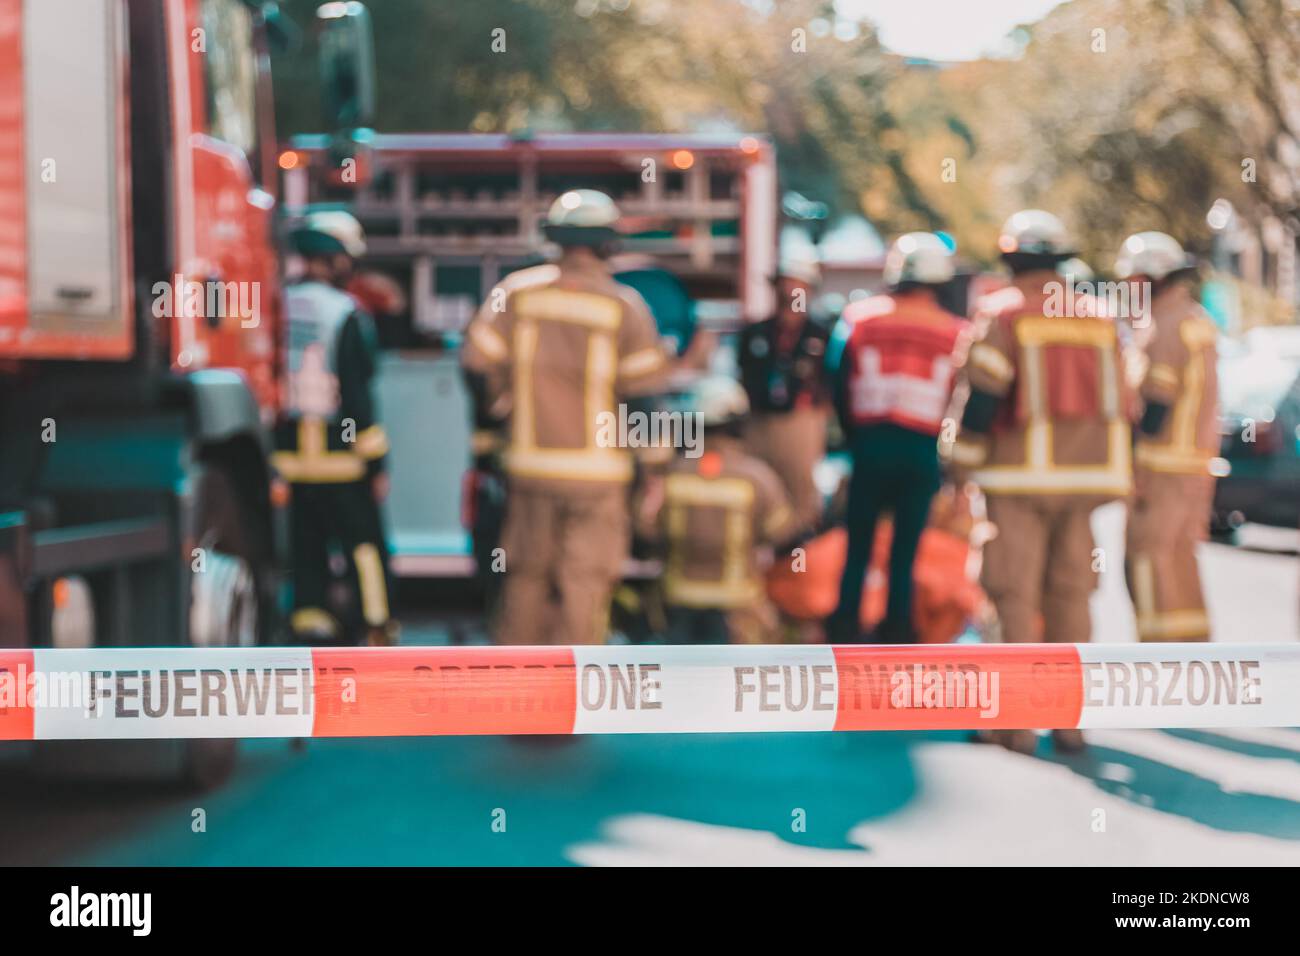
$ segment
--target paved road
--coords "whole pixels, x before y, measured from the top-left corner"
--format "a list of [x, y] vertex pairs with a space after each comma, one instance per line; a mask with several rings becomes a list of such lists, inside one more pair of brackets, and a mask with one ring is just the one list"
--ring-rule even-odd
[[[237, 778], [221, 792], [198, 799], [145, 787], [40, 786], [12, 773], [0, 780], [0, 861], [107, 864], [522, 864], [821, 863], [843, 865], [958, 863], [1167, 864], [1191, 863], [1300, 864], [1300, 729], [1094, 732], [1088, 755], [1062, 761], [1045, 744], [1034, 758], [967, 743], [959, 733], [804, 734], [600, 737], [542, 746], [494, 738], [314, 741], [299, 753], [280, 740], [249, 743]], [[1300, 628], [1300, 571], [1295, 536], [1251, 529], [1240, 548], [1208, 544], [1201, 555], [1215, 627], [1223, 641], [1294, 641]], [[1097, 640], [1132, 640], [1132, 622], [1120, 575], [1117, 515], [1101, 513], [1098, 539], [1112, 559], [1097, 598]], [[409, 639], [426, 643], [446, 639], [447, 620], [435, 617], [407, 630]], [[201, 810], [206, 829], [195, 833], [196, 810]]]

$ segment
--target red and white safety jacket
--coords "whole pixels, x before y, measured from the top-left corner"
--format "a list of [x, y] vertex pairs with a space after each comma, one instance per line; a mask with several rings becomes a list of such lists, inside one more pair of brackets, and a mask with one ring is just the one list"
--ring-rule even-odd
[[832, 356], [842, 393], [839, 407], [851, 426], [891, 423], [926, 434], [938, 435], [950, 403], [956, 364], [954, 354], [967, 322], [943, 309], [925, 294], [883, 294], [852, 303], [845, 309], [836, 337], [842, 337], [842, 351]]

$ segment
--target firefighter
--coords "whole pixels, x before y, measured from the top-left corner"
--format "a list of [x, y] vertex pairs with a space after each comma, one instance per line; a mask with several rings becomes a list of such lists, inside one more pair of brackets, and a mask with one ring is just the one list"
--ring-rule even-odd
[[698, 455], [680, 454], [669, 467], [666, 477], [649, 483], [637, 509], [638, 531], [647, 539], [665, 541], [665, 566], [662, 583], [670, 643], [763, 643], [775, 632], [775, 615], [767, 600], [760, 560], [764, 547], [786, 543], [796, 530], [796, 521], [781, 480], [769, 466], [744, 450], [741, 428], [749, 409], [745, 390], [730, 377], [710, 376], [696, 382], [690, 414], [696, 414], [704, 429]]
[[503, 460], [507, 484], [505, 521], [502, 538], [505, 578], [497, 627], [499, 641], [514, 644], [592, 644], [604, 641], [611, 593], [628, 552], [630, 532], [629, 488], [635, 464], [627, 449], [612, 444], [600, 423], [618, 415], [620, 399], [654, 390], [669, 364], [646, 304], [635, 291], [614, 281], [605, 261], [616, 246], [618, 210], [608, 196], [589, 189], [563, 193], [551, 207], [544, 224], [546, 236], [562, 250], [558, 262], [513, 272], [494, 289], [467, 329], [461, 363], [478, 406], [501, 409], [507, 432]]
[[376, 372], [375, 333], [371, 319], [343, 289], [354, 273], [355, 260], [366, 251], [363, 230], [355, 218], [342, 210], [311, 213], [290, 238], [305, 264], [304, 276], [286, 289], [287, 332], [284, 363], [288, 377], [287, 396], [276, 429], [275, 467], [291, 488], [290, 517], [295, 606], [289, 623], [295, 639], [314, 642], [340, 639], [340, 625], [326, 605], [330, 577], [328, 549], [332, 540], [340, 544], [354, 566], [367, 642], [386, 645], [395, 639], [396, 628], [390, 617], [387, 553], [378, 506], [387, 493], [387, 436], [377, 419], [372, 380]]
[[[1129, 237], [1122, 246], [1114, 269], [1118, 278], [1146, 284], [1151, 291], [1145, 370], [1139, 390], [1143, 405], [1134, 447], [1135, 489], [1127, 529], [1125, 572], [1136, 613], [1139, 640], [1208, 641], [1209, 627], [1196, 561], [1196, 544], [1205, 539], [1215, 486], [1209, 463], [1218, 453], [1220, 440], [1217, 413], [1216, 327], [1197, 301], [1197, 265], [1174, 238], [1160, 232], [1144, 232]], [[1147, 324], [1137, 317], [1138, 328]]]
[[[981, 582], [997, 609], [1004, 642], [1087, 642], [1091, 635], [1089, 601], [1100, 567], [1090, 527], [1091, 513], [1099, 504], [1127, 497], [1131, 484], [1129, 409], [1117, 328], [1093, 297], [1067, 294], [1056, 266], [1073, 254], [1064, 228], [1056, 217], [1037, 209], [1015, 213], [1004, 225], [998, 247], [1012, 278], [1011, 285], [981, 301], [974, 336], [959, 378], [967, 394], [955, 440], [941, 445], [956, 477], [969, 476], [982, 488], [997, 535], [984, 549]], [[999, 732], [998, 740], [1013, 750], [1030, 753], [1037, 743], [1033, 730]], [[1068, 751], [1083, 748], [1082, 734], [1076, 731], [1053, 731], [1056, 747]]]
[[817, 261], [785, 255], [775, 281], [777, 304], [775, 316], [745, 327], [737, 345], [740, 374], [751, 408], [745, 439], [749, 450], [776, 470], [788, 491], [800, 529], [811, 530], [821, 515], [821, 498], [813, 479], [813, 467], [824, 455], [830, 402], [825, 376], [825, 356], [829, 333], [827, 324], [811, 314], [813, 294], [821, 278]]
[[836, 329], [828, 359], [836, 405], [854, 460], [848, 500], [848, 554], [841, 582], [839, 603], [828, 624], [828, 637], [835, 642], [857, 641], [864, 579], [871, 559], [877, 519], [884, 510], [893, 514], [887, 610], [875, 637], [881, 643], [915, 643], [912, 611], [913, 565], [933, 496], [939, 490], [941, 474], [937, 442], [952, 395], [955, 350], [966, 323], [939, 305], [938, 292], [955, 276], [950, 249], [937, 235], [922, 232], [902, 235], [887, 254], [883, 277], [889, 292], [848, 305]]

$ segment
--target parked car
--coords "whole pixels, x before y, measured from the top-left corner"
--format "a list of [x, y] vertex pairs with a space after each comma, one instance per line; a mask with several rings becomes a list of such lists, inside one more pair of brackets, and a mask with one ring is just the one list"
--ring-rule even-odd
[[1229, 530], [1247, 521], [1292, 528], [1300, 527], [1300, 326], [1255, 328], [1241, 342], [1223, 341], [1220, 350], [1220, 403], [1223, 461], [1217, 463], [1221, 472], [1216, 489], [1213, 527], [1218, 531]]

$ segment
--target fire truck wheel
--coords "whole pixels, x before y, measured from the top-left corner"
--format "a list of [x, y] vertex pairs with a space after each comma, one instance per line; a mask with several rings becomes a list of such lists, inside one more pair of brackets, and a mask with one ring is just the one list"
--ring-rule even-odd
[[[205, 467], [199, 486], [195, 520], [195, 532], [209, 592], [230, 601], [232, 618], [251, 607], [250, 617], [234, 620], [221, 616], [217, 631], [209, 642], [210, 646], [255, 646], [264, 642], [267, 621], [264, 608], [267, 592], [263, 585], [268, 578], [269, 546], [265, 539], [270, 531], [260, 534], [256, 531], [255, 509], [246, 508], [238, 486], [230, 470], [217, 462]], [[224, 616], [225, 604], [213, 610]], [[251, 635], [245, 628], [251, 620]], [[204, 647], [197, 638], [191, 642]]]
[[183, 755], [182, 784], [184, 790], [193, 793], [204, 793], [217, 789], [229, 779], [236, 765], [238, 756], [238, 741], [231, 739], [200, 739], [187, 741]]
[[[255, 553], [250, 546], [248, 524], [243, 515], [234, 482], [223, 468], [210, 466], [204, 471], [199, 490], [196, 529], [199, 551], [192, 566], [190, 606], [190, 641], [196, 647], [249, 647], [257, 645], [259, 633], [259, 591], [251, 558]], [[182, 782], [187, 789], [203, 792], [221, 785], [232, 773], [237, 760], [238, 741], [233, 739], [199, 739], [186, 741], [183, 757]]]

